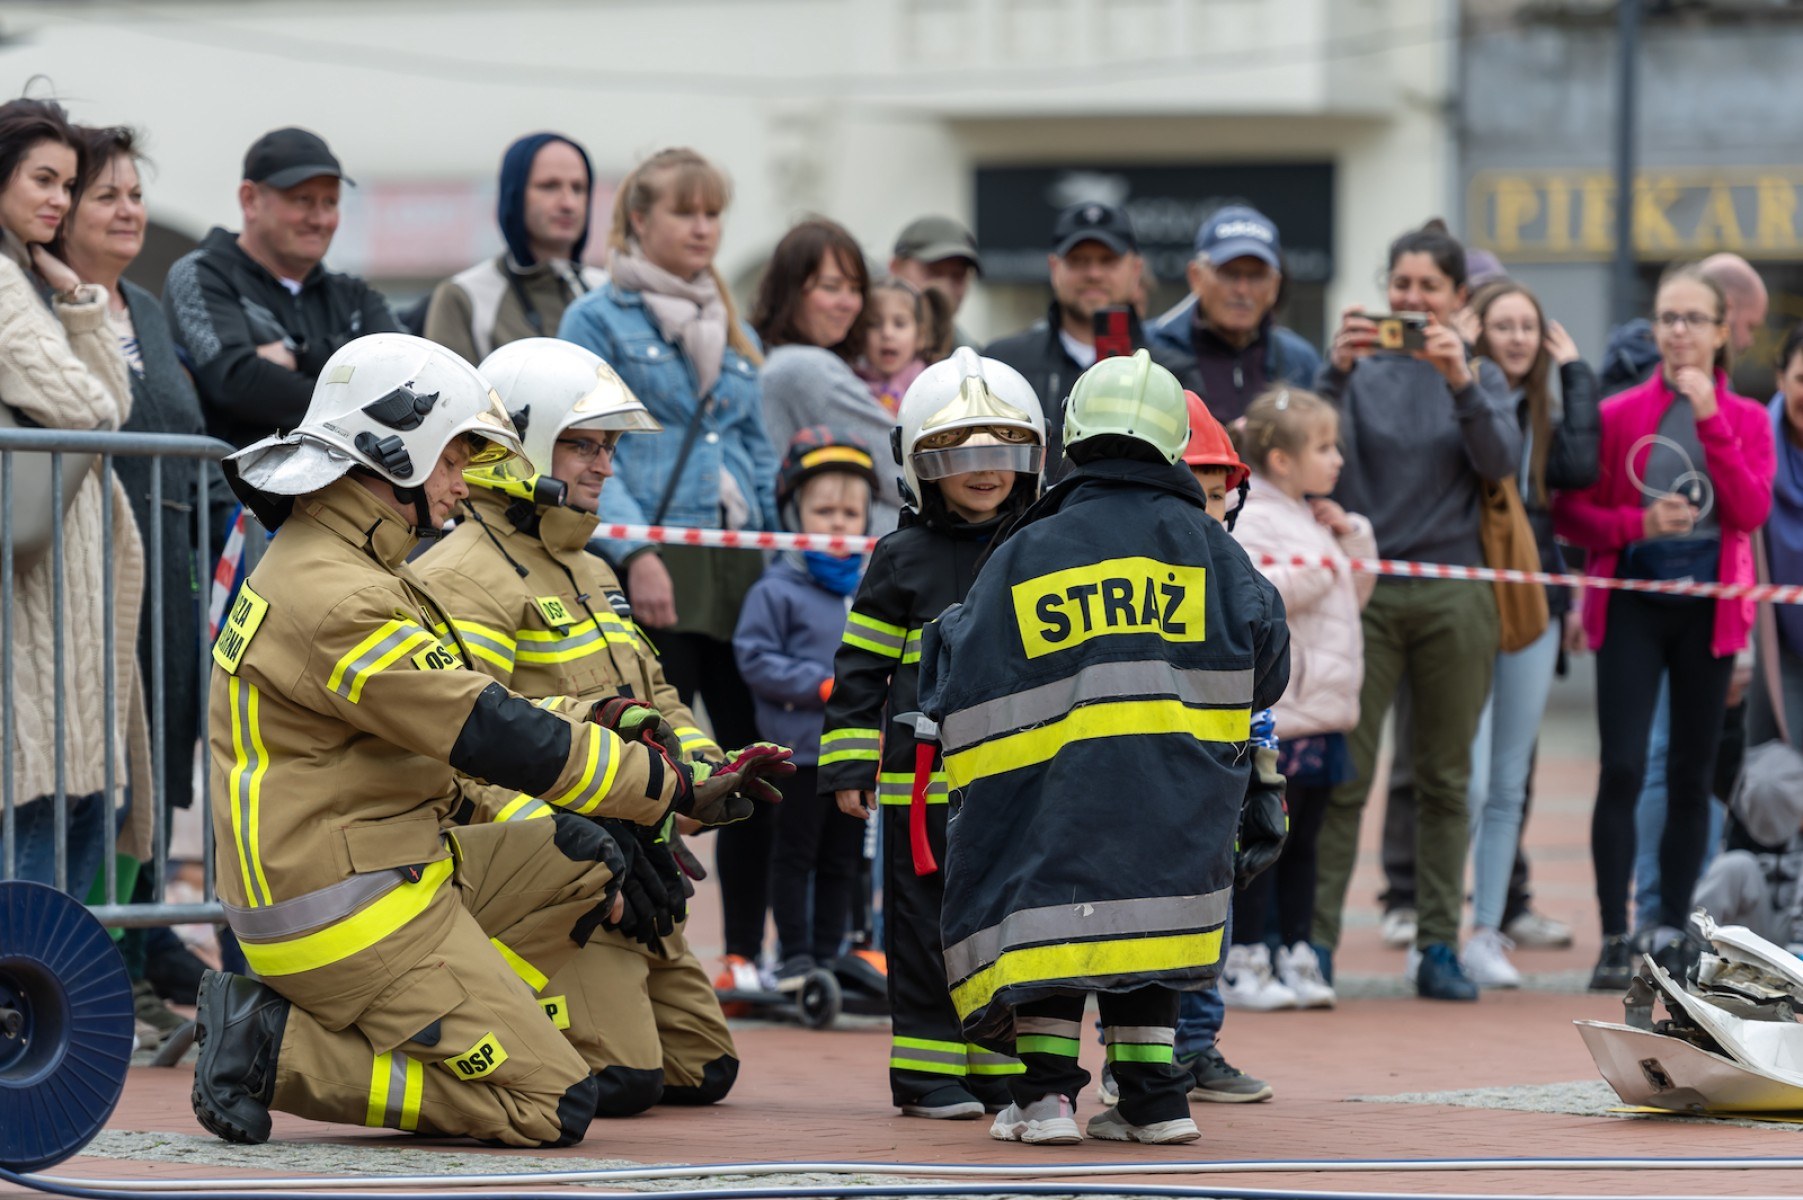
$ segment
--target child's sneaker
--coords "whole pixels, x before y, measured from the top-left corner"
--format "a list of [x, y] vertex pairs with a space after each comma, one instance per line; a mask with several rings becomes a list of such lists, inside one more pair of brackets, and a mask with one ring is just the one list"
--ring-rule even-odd
[[1269, 1100], [1275, 1092], [1268, 1082], [1248, 1075], [1227, 1063], [1217, 1045], [1178, 1060], [1179, 1065], [1188, 1068], [1192, 1077], [1192, 1086], [1188, 1094], [1189, 1099], [1222, 1103], [1248, 1103]]
[[1192, 1119], [1188, 1117], [1142, 1125], [1131, 1124], [1121, 1113], [1119, 1109], [1111, 1107], [1091, 1118], [1086, 1127], [1087, 1136], [1105, 1140], [1138, 1142], [1148, 1144], [1173, 1144], [1193, 1142], [1200, 1138], [1200, 1131]]
[[799, 992], [803, 987], [807, 979], [817, 968], [815, 959], [809, 955], [796, 955], [784, 960], [775, 971], [775, 990], [784, 993]]
[[[753, 992], [763, 991], [756, 966], [742, 956], [728, 954], [723, 957], [721, 971], [714, 977], [713, 986], [716, 992], [736, 991]], [[743, 1001], [722, 1001], [722, 1013], [728, 1017], [742, 1017], [751, 1013], [751, 1005]]]
[[1118, 1087], [1114, 1077], [1111, 1063], [1105, 1063], [1099, 1076], [1098, 1089], [1098, 1097], [1100, 1102], [1105, 1108], [1112, 1107], [1118, 1103], [1119, 1097]]
[[1333, 1008], [1336, 1002], [1336, 994], [1322, 974], [1319, 958], [1314, 948], [1304, 940], [1292, 946], [1278, 948], [1276, 954], [1276, 972], [1279, 980], [1295, 994], [1300, 1008]]
[[1273, 973], [1268, 949], [1263, 943], [1232, 945], [1219, 981], [1219, 991], [1223, 1004], [1228, 1008], [1252, 1011], [1269, 1011], [1298, 1007], [1297, 995], [1277, 980]]
[[1062, 1094], [1046, 1094], [1023, 1108], [1016, 1102], [997, 1115], [990, 1131], [991, 1137], [996, 1140], [1021, 1142], [1040, 1145], [1072, 1145], [1082, 1141], [1082, 1135], [1074, 1119], [1074, 1104]]
[[1380, 927], [1381, 936], [1385, 945], [1393, 949], [1409, 948], [1416, 940], [1418, 926], [1417, 913], [1413, 907], [1388, 909], [1383, 915]]
[[1460, 953], [1460, 961], [1468, 977], [1481, 988], [1503, 989], [1521, 987], [1522, 979], [1519, 970], [1510, 962], [1506, 952], [1514, 948], [1514, 942], [1494, 929], [1482, 928], [1475, 931]]
[[948, 1084], [916, 1099], [899, 1105], [904, 1116], [944, 1120], [971, 1120], [984, 1115], [984, 1104], [959, 1084]]

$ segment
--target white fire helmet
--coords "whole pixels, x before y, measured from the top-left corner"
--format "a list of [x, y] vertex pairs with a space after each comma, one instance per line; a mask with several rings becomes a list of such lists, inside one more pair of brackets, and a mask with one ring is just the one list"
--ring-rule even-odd
[[1039, 400], [1026, 380], [1012, 367], [962, 346], [949, 358], [924, 369], [903, 396], [891, 446], [903, 474], [904, 489], [911, 504], [921, 503], [921, 482], [969, 472], [993, 470], [1038, 475], [1044, 463], [1045, 423]]
[[286, 505], [268, 498], [301, 496], [319, 490], [359, 465], [401, 488], [419, 487], [430, 476], [446, 446], [460, 435], [473, 435], [485, 444], [470, 459], [472, 465], [493, 465], [523, 453], [520, 438], [494, 388], [458, 354], [425, 339], [399, 333], [380, 333], [357, 338], [333, 353], [321, 370], [305, 417], [293, 430], [262, 439], [227, 458], [240, 484], [265, 498], [263, 505], [285, 516]]
[[658, 432], [662, 427], [610, 365], [592, 351], [556, 338], [528, 338], [506, 344], [489, 354], [477, 369], [494, 387], [522, 436], [524, 461], [506, 465], [504, 472], [550, 476], [555, 442], [569, 429]]

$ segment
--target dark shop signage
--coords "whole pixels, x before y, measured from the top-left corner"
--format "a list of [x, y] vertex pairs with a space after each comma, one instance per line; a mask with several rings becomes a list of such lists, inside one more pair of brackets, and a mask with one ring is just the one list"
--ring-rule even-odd
[[976, 234], [988, 280], [996, 282], [1033, 282], [1046, 280], [1046, 257], [1056, 213], [1069, 204], [1099, 202], [1119, 205], [1127, 209], [1143, 251], [1160, 280], [1181, 281], [1193, 252], [1194, 235], [1205, 216], [1226, 202], [1250, 202], [1278, 225], [1290, 278], [1300, 282], [1326, 282], [1333, 274], [1333, 164], [1256, 164], [1191, 166], [1118, 166], [1090, 165], [981, 167], [976, 170]]

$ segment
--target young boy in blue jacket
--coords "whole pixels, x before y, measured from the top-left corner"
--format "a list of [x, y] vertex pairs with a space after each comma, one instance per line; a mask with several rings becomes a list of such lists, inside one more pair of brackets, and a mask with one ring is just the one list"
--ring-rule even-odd
[[[797, 773], [783, 781], [783, 801], [778, 807], [771, 871], [770, 901], [779, 943], [778, 989], [795, 990], [815, 966], [830, 966], [844, 937], [864, 834], [862, 823], [839, 810], [831, 795], [817, 795], [819, 748], [827, 700], [833, 686], [833, 660], [863, 568], [862, 555], [809, 550], [784, 552], [773, 561], [747, 595], [734, 635], [735, 658], [754, 699], [756, 723], [761, 734], [780, 730], [796, 750]], [[775, 487], [785, 527], [806, 534], [861, 538], [868, 530], [871, 494], [876, 482], [872, 452], [859, 438], [818, 424], [798, 431], [786, 450]]]

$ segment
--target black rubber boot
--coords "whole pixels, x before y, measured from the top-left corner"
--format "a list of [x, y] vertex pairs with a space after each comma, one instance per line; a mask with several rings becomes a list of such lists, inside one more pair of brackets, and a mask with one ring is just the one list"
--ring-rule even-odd
[[275, 1070], [290, 1004], [272, 989], [249, 978], [208, 970], [198, 989], [197, 1034], [199, 1052], [191, 1100], [197, 1119], [208, 1131], [229, 1142], [258, 1145], [268, 1140], [272, 1124], [268, 1107], [275, 1087]]

